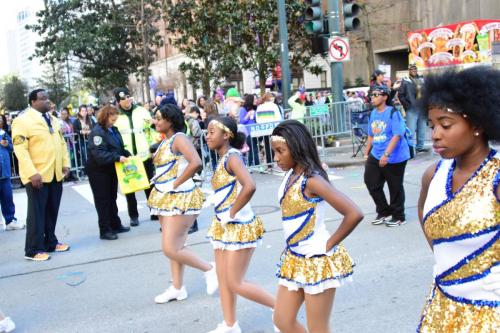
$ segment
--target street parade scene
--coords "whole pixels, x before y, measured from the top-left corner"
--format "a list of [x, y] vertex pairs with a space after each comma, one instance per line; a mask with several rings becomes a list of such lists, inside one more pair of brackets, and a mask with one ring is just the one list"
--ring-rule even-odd
[[483, 0], [22, 0], [2, 3], [0, 43], [0, 332], [57, 333], [77, 332], [258, 333], [496, 333], [500, 331], [500, 1]]

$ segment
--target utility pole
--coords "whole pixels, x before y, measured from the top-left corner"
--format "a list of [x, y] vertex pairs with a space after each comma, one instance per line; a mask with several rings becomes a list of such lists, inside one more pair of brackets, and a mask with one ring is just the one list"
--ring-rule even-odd
[[[334, 100], [334, 102], [338, 102], [342, 101], [343, 93], [343, 66], [341, 62], [330, 62], [331, 82], [331, 90]], [[339, 0], [328, 0], [328, 16], [329, 34], [330, 38], [332, 37], [341, 35], [340, 23]]]
[[144, 74], [143, 73], [143, 78], [146, 88], [146, 100], [143, 102], [151, 102], [150, 86], [149, 81], [149, 61], [148, 59], [147, 48], [145, 31], [145, 27], [144, 4], [144, 0], [141, 0], [141, 33], [143, 48], [143, 56], [144, 66], [143, 70]]
[[288, 54], [288, 40], [287, 21], [285, 4], [285, 0], [278, 0], [278, 8], [279, 30], [280, 43], [281, 61], [281, 86], [283, 102], [283, 107], [286, 108], [288, 107], [288, 100], [290, 96], [290, 74]]

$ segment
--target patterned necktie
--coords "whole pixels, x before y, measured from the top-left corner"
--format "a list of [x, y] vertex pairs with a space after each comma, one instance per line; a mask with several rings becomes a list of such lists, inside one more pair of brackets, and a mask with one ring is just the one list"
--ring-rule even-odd
[[50, 133], [53, 133], [54, 131], [52, 127], [50, 116], [47, 112], [45, 113], [43, 113], [43, 117], [45, 120], [49, 128]]

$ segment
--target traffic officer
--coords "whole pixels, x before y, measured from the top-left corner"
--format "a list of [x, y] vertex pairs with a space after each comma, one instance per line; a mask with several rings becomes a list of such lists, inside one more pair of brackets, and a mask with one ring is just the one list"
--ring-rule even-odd
[[28, 200], [27, 227], [25, 249], [25, 259], [37, 261], [44, 261], [50, 259], [48, 252], [63, 252], [69, 250], [69, 245], [60, 243], [55, 234], [55, 230], [62, 192], [62, 179], [68, 175], [70, 167], [70, 161], [66, 143], [61, 134], [58, 119], [49, 114], [51, 106], [46, 90], [36, 89], [29, 93], [29, 101], [30, 107], [19, 115], [13, 122], [12, 127], [14, 150], [19, 162], [19, 170], [22, 183], [26, 186]]
[[[120, 132], [122, 136], [125, 148], [130, 151], [132, 155], [136, 155], [142, 158], [148, 178], [151, 179], [154, 175], [154, 169], [149, 148], [152, 144], [159, 140], [158, 134], [151, 128], [152, 120], [150, 112], [144, 108], [134, 103], [130, 97], [129, 92], [127, 88], [115, 88], [114, 93], [120, 113], [116, 122], [116, 126]], [[130, 226], [139, 226], [137, 202], [134, 192], [126, 195], [129, 216], [131, 221]], [[150, 188], [145, 190], [146, 200], [149, 196]], [[156, 217], [151, 216], [151, 219], [158, 219]]]
[[94, 199], [94, 203], [98, 214], [98, 221], [100, 232], [100, 238], [107, 240], [117, 240], [117, 233], [127, 232], [131, 229], [122, 225], [118, 214], [118, 210], [116, 202], [117, 198], [118, 181], [115, 168], [115, 162], [127, 162], [127, 157], [131, 155], [124, 147], [123, 140], [118, 130], [114, 125], [118, 118], [118, 109], [114, 106], [110, 105], [106, 105], [99, 112], [97, 118], [97, 125], [93, 127], [89, 137], [87, 148], [88, 158], [86, 165], [86, 169]]

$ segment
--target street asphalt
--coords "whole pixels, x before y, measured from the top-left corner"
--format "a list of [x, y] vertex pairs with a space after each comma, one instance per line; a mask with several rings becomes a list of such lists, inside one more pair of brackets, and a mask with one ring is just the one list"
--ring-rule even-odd
[[[139, 195], [141, 225], [124, 234], [116, 241], [103, 241], [98, 238], [97, 218], [88, 183], [65, 183], [56, 234], [61, 242], [69, 242], [72, 251], [54, 255], [48, 262], [31, 262], [23, 258], [25, 231], [0, 231], [0, 308], [17, 323], [17, 332], [140, 332], [197, 333], [212, 330], [222, 319], [218, 295], [206, 296], [203, 273], [190, 268], [186, 268], [185, 283], [189, 296], [187, 300], [158, 305], [153, 302], [154, 297], [168, 287], [170, 277], [168, 261], [161, 252], [159, 224], [149, 220], [144, 194]], [[373, 226], [369, 221], [375, 217], [374, 205], [363, 183], [363, 166], [354, 166], [329, 170], [333, 184], [357, 203], [365, 214], [365, 218], [344, 243], [356, 263], [354, 282], [337, 290], [331, 321], [332, 331], [338, 333], [365, 332], [388, 333], [415, 332], [432, 280], [433, 258], [417, 219], [416, 205], [422, 172], [438, 157], [428, 154], [408, 162], [405, 179], [407, 224], [400, 227]], [[251, 202], [255, 211], [263, 217], [267, 231], [262, 246], [256, 250], [247, 275], [248, 280], [255, 281], [274, 294], [277, 288], [276, 268], [284, 243], [277, 194], [283, 174], [276, 173], [272, 175], [253, 173], [258, 189]], [[239, 323], [244, 333], [273, 332], [270, 310], [240, 297], [237, 310]], [[206, 260], [213, 260], [212, 248], [205, 237], [212, 213], [208, 207], [199, 217], [200, 231], [190, 236], [188, 242], [191, 248]], [[21, 189], [14, 194], [18, 219], [24, 220], [26, 216], [26, 193]], [[340, 215], [329, 207], [327, 215], [327, 227], [332, 233], [340, 222]], [[125, 226], [129, 223], [124, 197], [119, 197], [120, 215]], [[299, 318], [305, 324], [305, 314], [302, 308]]]

